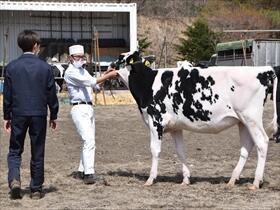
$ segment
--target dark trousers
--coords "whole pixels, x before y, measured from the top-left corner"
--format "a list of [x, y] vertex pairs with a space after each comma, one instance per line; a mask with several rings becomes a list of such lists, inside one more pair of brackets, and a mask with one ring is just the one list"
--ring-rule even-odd
[[28, 130], [31, 142], [31, 152], [30, 169], [31, 177], [30, 188], [32, 192], [42, 190], [42, 186], [44, 181], [44, 162], [45, 142], [46, 136], [47, 116], [13, 116], [12, 120], [9, 151], [7, 159], [8, 161], [8, 180], [9, 186], [14, 179], [20, 181], [20, 167], [22, 158], [21, 156], [24, 150], [24, 142], [27, 131]]

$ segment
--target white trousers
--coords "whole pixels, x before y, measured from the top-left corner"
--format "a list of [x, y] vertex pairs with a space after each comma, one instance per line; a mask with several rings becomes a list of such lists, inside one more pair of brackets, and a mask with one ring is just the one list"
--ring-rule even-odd
[[80, 104], [82, 105], [76, 105], [72, 107], [71, 112], [72, 119], [83, 144], [80, 156], [80, 162], [79, 166], [78, 171], [83, 172], [86, 174], [94, 174], [95, 172], [94, 168], [95, 154], [95, 119], [93, 107], [90, 105], [84, 104]]

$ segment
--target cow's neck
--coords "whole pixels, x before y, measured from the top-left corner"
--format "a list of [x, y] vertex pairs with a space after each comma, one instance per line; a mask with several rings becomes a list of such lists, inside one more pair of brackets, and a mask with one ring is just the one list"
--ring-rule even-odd
[[133, 96], [136, 101], [140, 110], [142, 110], [140, 108], [145, 108], [152, 102], [153, 98], [153, 93], [152, 86], [156, 75], [158, 71], [153, 70], [146, 66], [141, 62], [138, 62], [130, 66], [132, 67], [129, 77], [129, 88]]

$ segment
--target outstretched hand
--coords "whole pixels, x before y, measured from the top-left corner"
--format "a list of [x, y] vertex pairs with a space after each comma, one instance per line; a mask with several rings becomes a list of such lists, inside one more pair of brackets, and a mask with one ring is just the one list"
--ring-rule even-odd
[[107, 74], [109, 74], [108, 77], [109, 75], [109, 79], [113, 79], [117, 77], [118, 75], [117, 71], [114, 69], [110, 70]]
[[109, 65], [106, 71], [105, 71], [103, 75], [105, 75], [111, 72], [112, 71], [116, 70], [110, 66]]
[[104, 74], [103, 73], [101, 77], [97, 78], [97, 84], [101, 85], [102, 83], [109, 79], [113, 79], [117, 77], [118, 75], [117, 71], [116, 70], [112, 68], [108, 68], [106, 72]]

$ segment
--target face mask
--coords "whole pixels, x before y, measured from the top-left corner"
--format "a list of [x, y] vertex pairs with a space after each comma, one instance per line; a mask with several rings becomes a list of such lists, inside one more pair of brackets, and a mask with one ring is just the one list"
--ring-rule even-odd
[[83, 60], [79, 60], [77, 61], [73, 61], [73, 65], [77, 68], [82, 68], [83, 66], [83, 65], [87, 62]]

